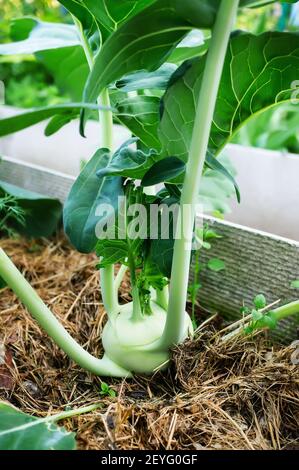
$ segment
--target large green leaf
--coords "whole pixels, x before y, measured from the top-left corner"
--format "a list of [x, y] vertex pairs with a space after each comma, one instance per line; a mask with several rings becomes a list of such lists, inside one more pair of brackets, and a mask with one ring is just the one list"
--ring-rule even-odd
[[[240, 126], [253, 116], [278, 103], [290, 100], [293, 94], [291, 83], [298, 78], [299, 60], [299, 34], [269, 32], [256, 37], [250, 34], [242, 34], [232, 37], [227, 54], [216, 106], [209, 144], [209, 149], [214, 155], [218, 154]], [[176, 71], [177, 79], [173, 80], [164, 97], [163, 115], [160, 126], [160, 135], [165, 155], [175, 155], [182, 159], [187, 161], [195, 114], [195, 108], [200, 90], [206, 58], [194, 59], [187, 67], [183, 64], [182, 69], [183, 75]]]
[[104, 31], [101, 31], [100, 24], [86, 6], [83, 1], [71, 0], [59, 0], [59, 1], [72, 15], [76, 23], [76, 27], [80, 30], [81, 35], [81, 30], [88, 42], [89, 46], [91, 52], [97, 53], [101, 46], [103, 41], [103, 35]]
[[108, 109], [108, 108], [82, 103], [68, 103], [64, 104], [39, 108], [7, 118], [0, 119], [0, 137], [1, 137], [20, 131], [54, 116], [63, 116], [66, 120], [69, 118], [74, 118], [79, 115], [80, 109], [85, 108], [96, 110], [100, 108], [104, 109]]
[[[12, 35], [17, 42], [0, 44], [0, 55], [7, 55], [34, 54], [40, 51], [67, 47], [80, 46], [80, 39], [74, 26], [58, 23], [52, 23], [42, 22], [33, 18], [21, 19], [14, 20], [12, 28]], [[25, 34], [29, 35], [26, 39], [18, 40], [21, 37], [25, 38]]]
[[81, 0], [58, 0], [60, 4], [62, 4], [81, 24], [84, 30], [89, 30], [93, 27], [92, 26], [95, 21], [91, 13]]
[[[110, 33], [114, 31], [123, 23], [156, 1], [157, 0], [124, 0], [120, 1], [110, 0], [82, 0], [82, 2], [94, 16], [101, 25]], [[61, 3], [66, 3], [65, 0]]]
[[62, 208], [61, 204], [58, 200], [49, 198], [33, 192], [19, 188], [15, 186], [4, 182], [0, 180], [0, 191], [15, 198], [19, 206], [22, 210], [24, 214], [24, 222], [21, 223], [16, 220], [12, 220], [9, 223], [9, 227], [26, 236], [35, 238], [42, 237], [48, 237], [52, 235], [57, 228], [62, 216]]
[[99, 170], [103, 169], [108, 165], [110, 158], [110, 152], [106, 149], [99, 149], [83, 169], [73, 186], [64, 207], [63, 215], [65, 232], [77, 250], [84, 253], [88, 253], [93, 251], [97, 243], [96, 230], [97, 224], [103, 220], [108, 220], [112, 212], [98, 216], [97, 209], [100, 204], [109, 204], [111, 207], [111, 211], [116, 211], [118, 206], [118, 197], [122, 195], [122, 178], [112, 177], [107, 177], [99, 178], [96, 174]]
[[159, 159], [159, 155], [155, 149], [149, 149], [146, 151], [136, 150], [129, 145], [136, 143], [136, 139], [132, 139], [127, 142], [116, 152], [108, 165], [97, 172], [97, 176], [101, 178], [108, 176], [121, 176], [127, 178], [138, 179], [142, 179], [148, 170]]
[[[94, 66], [87, 81], [84, 92], [84, 102], [95, 102], [103, 89], [125, 75], [140, 70], [153, 71], [162, 65], [173, 50], [190, 31], [195, 28], [211, 28], [214, 24], [221, 0], [203, 0], [196, 2], [192, 0], [156, 0], [156, 1], [121, 25], [106, 41], [96, 58]], [[96, 4], [93, 11], [96, 19], [101, 23], [103, 10], [100, 4]], [[81, 111], [81, 132], [84, 136], [84, 128], [88, 113]], [[256, 3], [251, 0], [241, 0], [240, 5], [245, 6]], [[93, 7], [96, 3], [90, 1], [88, 6]]]
[[68, 432], [63, 428], [58, 426], [50, 419], [39, 419], [26, 414], [9, 404], [4, 402], [0, 402], [0, 450], [75, 450], [76, 447], [75, 434]]
[[192, 58], [200, 56], [207, 52], [210, 44], [210, 37], [205, 37], [201, 31], [197, 30], [194, 30], [190, 32], [174, 50], [171, 54], [168, 59], [170, 63], [174, 63], [176, 64], [181, 63], [186, 60], [192, 59]]
[[35, 54], [38, 61], [43, 64], [53, 77], [56, 84], [60, 91], [70, 97], [71, 100], [80, 101], [83, 93], [85, 83], [89, 74], [89, 67], [82, 47], [78, 46], [70, 47], [44, 51], [39, 52]]
[[131, 131], [133, 135], [139, 138], [143, 144], [150, 148], [161, 149], [161, 145], [158, 134], [160, 99], [154, 96], [137, 96], [135, 97], [130, 97], [123, 100], [116, 104], [117, 111], [116, 115], [119, 121]]
[[93, 411], [100, 407], [98, 404], [86, 406], [81, 408], [73, 409], [43, 418], [37, 418], [24, 413], [9, 403], [0, 401], [0, 450], [76, 450], [75, 434], [71, 432], [67, 432], [64, 427], [57, 426], [57, 422], [62, 420]]
[[[85, 87], [84, 98], [87, 102], [95, 102], [102, 90], [109, 85], [129, 73], [140, 70], [153, 71], [163, 64], [171, 51], [192, 28], [192, 24], [187, 17], [188, 13], [178, 1], [168, 0], [157, 0], [156, 2], [127, 21], [107, 40], [95, 60], [95, 64]], [[202, 17], [198, 26], [211, 26], [211, 20], [201, 7], [199, 2]], [[84, 133], [85, 114], [82, 113], [81, 133]], [[192, 0], [185, 0], [189, 4]], [[199, 21], [199, 15], [195, 18]]]

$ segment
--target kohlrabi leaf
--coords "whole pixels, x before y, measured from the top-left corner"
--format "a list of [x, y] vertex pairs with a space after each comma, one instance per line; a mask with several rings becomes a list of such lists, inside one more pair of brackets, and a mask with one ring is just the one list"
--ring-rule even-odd
[[[182, 184], [184, 181], [185, 168], [186, 166], [184, 162], [176, 157], [166, 157], [162, 159], [159, 157], [158, 161], [149, 169], [143, 177], [141, 182], [142, 186], [152, 186], [160, 183], [167, 182], [178, 184]], [[225, 202], [226, 197], [221, 189], [223, 185], [228, 188], [228, 195], [232, 195], [231, 189], [234, 188], [238, 202], [240, 202], [241, 197], [238, 185], [232, 173], [221, 163], [220, 158], [217, 159], [210, 154], [208, 154], [206, 160], [206, 167], [212, 171], [205, 171], [202, 180], [200, 191], [200, 198], [202, 195], [206, 202], [206, 191], [209, 180], [209, 176], [213, 176], [220, 185], [214, 195], [215, 198], [223, 203], [220, 196], [221, 193]], [[204, 204], [204, 208], [208, 212], [212, 212], [215, 210], [226, 213], [228, 209], [222, 210], [218, 204], [217, 209], [210, 210], [212, 200], [209, 200], [209, 205]], [[217, 176], [217, 172], [221, 176], [220, 181]], [[222, 180], [226, 179], [229, 184], [227, 184]], [[225, 194], [227, 193], [226, 189]]]
[[[115, 31], [123, 23], [127, 21], [132, 17], [156, 1], [154, 0], [122, 0], [118, 2], [114, 0], [82, 0], [81, 3], [87, 7], [101, 25], [105, 27], [105, 29], [111, 33]], [[66, 1], [64, 0], [59, 3], [66, 3]]]
[[[221, 214], [223, 215], [231, 212], [230, 202], [235, 192], [234, 184], [231, 179], [219, 171], [208, 168], [204, 173], [201, 180], [199, 195], [199, 202], [202, 206], [202, 212], [208, 214]], [[229, 173], [234, 179], [236, 176], [236, 171], [228, 157], [222, 153], [217, 159], [217, 160]]]
[[73, 47], [63, 48], [52, 50], [42, 51], [35, 54], [38, 61], [45, 66], [54, 79], [55, 83], [61, 92], [70, 97], [71, 100], [76, 101], [81, 101], [84, 88], [89, 72], [89, 67], [82, 47], [80, 46]]
[[230, 181], [233, 185], [235, 189], [237, 199], [239, 203], [241, 202], [241, 198], [240, 191], [239, 187], [235, 179], [229, 171], [223, 166], [221, 162], [217, 159], [210, 153], [208, 153], [206, 157], [206, 159], [205, 163], [207, 167], [221, 174]]
[[[191, 29], [208, 29], [213, 27], [221, 0], [203, 0], [195, 2], [194, 0], [157, 0], [153, 2], [148, 2], [149, 6], [127, 20], [117, 29], [113, 17], [108, 18], [110, 22], [104, 25], [114, 31], [105, 43], [96, 57], [94, 66], [86, 83], [84, 94], [84, 101], [95, 102], [102, 90], [127, 74], [142, 70], [153, 71], [160, 67], [174, 49]], [[83, 0], [99, 22], [103, 24], [103, 16], [111, 16], [106, 2], [95, 2], [91, 0]], [[88, 113], [81, 111], [81, 133], [84, 134], [84, 128]], [[252, 0], [240, 0], [240, 6], [248, 6], [254, 3], [260, 3]], [[119, 4], [115, 5], [114, 12], [123, 15]], [[140, 2], [136, 1], [132, 3], [137, 6]], [[122, 6], [127, 5], [129, 2], [122, 2]], [[143, 9], [146, 2], [142, 2]], [[113, 6], [111, 0], [109, 7]]]
[[74, 113], [70, 113], [67, 115], [57, 115], [52, 118], [48, 124], [45, 130], [45, 136], [49, 137], [57, 132], [63, 127], [77, 117], [77, 113], [75, 111]]
[[189, 60], [193, 58], [201, 56], [207, 52], [210, 44], [210, 39], [207, 39], [202, 45], [194, 47], [189, 47], [191, 48], [184, 47], [180, 48], [178, 47], [172, 52], [168, 59], [169, 63], [179, 64], [186, 60]]
[[196, 29], [191, 31], [178, 45], [171, 54], [169, 58], [169, 62], [174, 63], [181, 63], [194, 57], [200, 56], [207, 52], [209, 45], [210, 41], [210, 37], [205, 37], [202, 31]]
[[138, 96], [134, 97], [130, 97], [119, 102], [116, 106], [117, 110], [116, 115], [119, 121], [131, 131], [133, 135], [139, 138], [143, 144], [150, 148], [161, 149], [160, 141], [158, 135], [159, 116], [160, 98], [153, 96]]
[[[232, 37], [227, 54], [216, 107], [209, 144], [209, 149], [213, 155], [217, 155], [231, 138], [239, 127], [256, 114], [280, 102], [289, 101], [295, 96], [291, 83], [298, 78], [299, 56], [299, 34], [271, 32], [256, 36], [249, 34], [240, 34]], [[160, 137], [163, 144], [163, 155], [175, 155], [186, 161], [188, 156], [195, 114], [195, 105], [199, 95], [206, 57], [193, 60], [189, 65], [183, 64], [182, 69], [183, 75], [176, 71], [177, 79], [172, 82], [164, 97], [163, 115], [160, 126]]]
[[0, 450], [75, 450], [76, 447], [75, 434], [66, 431], [66, 429], [55, 424], [51, 418], [38, 418], [25, 414], [10, 404], [4, 402], [0, 402]]
[[84, 36], [84, 41], [88, 41], [89, 50], [94, 54], [98, 52], [103, 42], [103, 36], [107, 34], [100, 26], [99, 22], [95, 19], [91, 12], [84, 3], [83, 1], [79, 0], [58, 0], [72, 15], [76, 24], [76, 26]]
[[167, 88], [168, 81], [177, 68], [176, 65], [169, 63], [164, 63], [160, 68], [155, 71], [151, 72], [141, 71], [135, 72], [124, 77], [120, 80], [116, 82], [116, 87], [120, 89], [125, 92], [129, 92], [133, 91], [151, 89], [161, 89], [163, 90]]
[[0, 44], [0, 55], [17, 55], [24, 54], [29, 55], [41, 51], [68, 47], [79, 46], [80, 44], [80, 39], [74, 26], [58, 23], [51, 23], [43, 22], [33, 18], [23, 18], [14, 20], [14, 24], [12, 30], [12, 35], [16, 38], [23, 37], [27, 32], [28, 38], [21, 40], [16, 39], [16, 42]]
[[128, 252], [129, 246], [125, 240], [113, 239], [113, 237], [105, 239], [100, 239], [97, 241], [96, 250], [97, 255], [101, 258], [101, 260], [98, 266], [100, 268], [104, 268], [113, 264], [121, 263], [125, 265], [128, 257]]
[[[118, 197], [122, 195], [122, 178], [112, 177], [99, 178], [96, 173], [108, 165], [110, 158], [110, 152], [106, 149], [100, 149], [84, 167], [73, 186], [65, 204], [63, 214], [65, 232], [77, 250], [84, 253], [88, 253], [93, 251], [97, 243], [96, 228], [97, 224], [109, 219], [112, 214], [117, 210], [118, 204]], [[107, 211], [103, 213], [98, 213], [97, 210], [101, 205], [107, 204]]]
[[[210, 28], [214, 22], [218, 5], [215, 6], [215, 2], [195, 2], [191, 0], [157, 0], [147, 8], [131, 18], [120, 26], [109, 38], [105, 43], [96, 58], [95, 63], [86, 84], [84, 94], [84, 101], [94, 103], [104, 88], [122, 77], [135, 71], [145, 70], [150, 71], [156, 70], [166, 61], [167, 57], [188, 32], [196, 27]], [[81, 112], [81, 133], [84, 134], [84, 129], [87, 113]]]
[[8, 228], [28, 237], [32, 237], [36, 238], [41, 237], [48, 237], [52, 235], [58, 227], [62, 214], [62, 208], [61, 204], [58, 200], [49, 198], [39, 194], [18, 187], [0, 180], [0, 192], [9, 195], [15, 199], [23, 214], [23, 220], [19, 221], [15, 218], [11, 218], [7, 220]]
[[153, 149], [149, 149], [146, 151], [138, 150], [130, 147], [131, 144], [136, 142], [136, 139], [131, 139], [120, 148], [113, 156], [110, 163], [106, 167], [101, 169], [97, 172], [97, 176], [101, 178], [108, 176], [121, 176], [127, 178], [138, 179], [142, 179], [148, 170], [159, 158], [157, 151]]
[[[161, 202], [164, 206], [163, 215], [164, 213], [164, 222], [162, 225], [160, 219], [158, 229], [158, 238], [151, 241], [148, 259], [149, 263], [157, 267], [161, 274], [169, 279], [171, 275], [172, 262], [174, 246], [175, 218], [177, 213], [175, 208], [178, 208], [179, 200], [173, 197], [165, 199]], [[166, 208], [169, 210], [168, 214], [169, 216], [167, 224], [165, 216]]]
[[[67, 103], [65, 104], [37, 108], [8, 118], [0, 119], [0, 137], [1, 137], [20, 131], [54, 116], [63, 116], [66, 120], [78, 116], [80, 109], [85, 108], [96, 110], [101, 108], [100, 106], [83, 103]], [[109, 108], [101, 107], [103, 109], [111, 109]]]
[[141, 184], [146, 187], [156, 185], [163, 182], [172, 180], [176, 178], [180, 175], [185, 171], [185, 163], [181, 160], [176, 157], [167, 157], [155, 163], [149, 169], [143, 177]]
[[81, 24], [84, 30], [89, 30], [92, 26], [93, 23], [95, 23], [93, 16], [86, 6], [85, 6], [83, 1], [79, 0], [58, 0], [60, 4], [62, 4]]

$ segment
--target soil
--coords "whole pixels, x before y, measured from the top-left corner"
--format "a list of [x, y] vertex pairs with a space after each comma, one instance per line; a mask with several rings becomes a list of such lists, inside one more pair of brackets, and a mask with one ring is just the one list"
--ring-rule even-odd
[[[127, 381], [104, 379], [116, 393], [116, 397], [101, 397], [101, 379], [84, 371], [70, 361], [62, 351], [42, 332], [10, 290], [6, 288], [0, 292], [0, 398], [10, 402], [25, 412], [41, 417], [64, 410], [66, 406], [77, 407], [101, 402], [101, 408], [89, 414], [67, 420], [62, 423], [68, 430], [76, 432], [79, 449], [172, 449], [200, 450], [217, 449], [299, 449], [299, 366], [291, 363], [292, 348], [269, 344], [265, 333], [253, 338], [240, 338], [221, 345], [218, 332], [223, 326], [220, 317], [213, 320], [197, 331], [195, 339], [174, 350], [170, 369], [150, 377], [137, 377]], [[102, 353], [100, 340], [101, 331], [106, 320], [99, 289], [99, 273], [95, 270], [96, 258], [76, 253], [62, 237], [47, 241], [1, 240], [1, 244], [69, 332], [90, 352], [99, 357]], [[126, 278], [121, 289], [121, 302], [130, 301]], [[198, 313], [200, 322], [205, 316], [199, 308]]]

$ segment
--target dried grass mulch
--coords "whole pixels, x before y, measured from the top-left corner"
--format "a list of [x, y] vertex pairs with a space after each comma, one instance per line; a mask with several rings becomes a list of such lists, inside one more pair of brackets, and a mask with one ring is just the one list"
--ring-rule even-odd
[[[260, 337], [254, 341], [242, 339], [224, 346], [210, 339], [215, 335], [216, 324], [203, 329], [194, 341], [189, 341], [174, 352], [171, 370], [150, 378], [136, 377], [129, 381], [105, 380], [117, 393], [117, 398], [101, 398], [100, 393], [101, 379], [85, 372], [71, 362], [38, 327], [8, 288], [0, 292], [0, 398], [10, 402], [27, 413], [42, 416], [63, 410], [66, 405], [74, 407], [101, 402], [102, 408], [92, 413], [68, 420], [63, 423], [69, 430], [76, 431], [80, 449], [259, 449], [299, 449], [299, 366], [291, 365], [292, 348], [268, 345], [265, 337]], [[2, 240], [1, 244], [71, 334], [92, 353], [99, 356], [102, 352], [99, 339], [106, 316], [101, 301], [98, 274], [94, 269], [95, 258], [75, 253], [64, 239], [58, 238], [50, 241], [31, 242], [20, 240]], [[126, 280], [122, 287], [122, 300], [128, 301]]]

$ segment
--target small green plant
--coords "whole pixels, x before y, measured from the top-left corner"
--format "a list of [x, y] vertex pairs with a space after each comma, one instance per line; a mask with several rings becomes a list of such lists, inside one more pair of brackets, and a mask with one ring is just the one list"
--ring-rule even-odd
[[100, 395], [103, 397], [109, 397], [113, 398], [116, 397], [116, 393], [107, 383], [103, 382], [102, 381], [101, 386]]
[[241, 335], [252, 335], [257, 332], [264, 330], [275, 330], [277, 327], [279, 322], [285, 318], [293, 315], [298, 317], [299, 310], [298, 309], [298, 301], [295, 301], [283, 306], [274, 308], [280, 301], [276, 301], [269, 305], [264, 295], [260, 294], [254, 298], [252, 307], [243, 306], [240, 310], [243, 319], [241, 319], [228, 326], [221, 331], [222, 335], [221, 341], [225, 342], [229, 341]]
[[250, 320], [246, 327], [244, 327], [244, 334], [251, 334], [255, 331], [266, 328], [272, 330], [277, 327], [277, 319], [275, 311], [267, 310], [267, 302], [265, 296], [262, 294], [258, 294], [253, 301], [254, 308], [250, 310], [249, 308], [244, 307], [241, 314], [250, 316]]
[[[0, 137], [47, 119], [46, 135], [51, 135], [80, 114], [80, 133], [84, 137], [87, 120], [98, 112], [103, 145], [84, 167], [74, 184], [64, 207], [64, 228], [72, 244], [82, 253], [98, 253], [102, 296], [108, 319], [103, 331], [102, 340], [105, 353], [102, 359], [94, 358], [74, 341], [1, 249], [0, 252], [0, 274], [19, 297], [32, 315], [66, 353], [80, 365], [98, 375], [127, 377], [135, 373], [150, 373], [168, 366], [171, 348], [192, 335], [192, 325], [186, 307], [194, 225], [198, 202], [209, 202], [213, 212], [224, 212], [217, 196], [227, 194], [226, 183], [240, 201], [239, 188], [221, 158], [222, 150], [244, 124], [260, 113], [283, 102], [299, 102], [291, 85], [298, 79], [299, 38], [298, 34], [267, 31], [260, 35], [237, 31], [232, 33], [239, 9], [273, 3], [265, 0], [142, 0], [134, 2], [123, 0], [121, 10], [116, 2], [106, 0], [105, 8], [92, 0], [59, 0], [73, 16], [74, 25], [44, 23], [32, 18], [18, 20], [13, 27], [17, 42], [0, 45], [0, 55], [36, 54], [54, 68], [62, 86], [66, 87], [78, 101], [34, 110], [0, 121]], [[127, 127], [134, 137], [117, 149], [113, 148], [114, 120]], [[132, 302], [120, 306], [118, 295], [119, 287], [126, 269], [130, 272]], [[299, 301], [273, 311], [276, 321], [299, 312]], [[219, 271], [225, 267], [219, 259], [209, 261], [210, 270]], [[200, 44], [185, 46], [193, 33], [202, 40]], [[157, 216], [156, 232], [151, 233], [153, 211]], [[177, 223], [173, 205], [177, 208], [183, 223]], [[114, 267], [121, 265], [116, 277]], [[200, 33], [209, 30], [207, 37]], [[165, 214], [169, 216], [165, 225]]]

